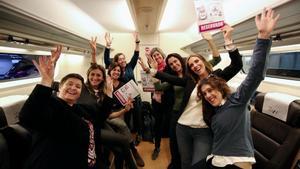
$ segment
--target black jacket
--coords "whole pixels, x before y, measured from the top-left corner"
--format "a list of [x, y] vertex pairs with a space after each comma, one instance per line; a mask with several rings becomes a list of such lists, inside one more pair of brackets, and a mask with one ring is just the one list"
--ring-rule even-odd
[[99, 167], [100, 147], [101, 144], [100, 139], [100, 126], [107, 117], [110, 111], [112, 99], [106, 96], [103, 102], [105, 106], [100, 107], [96, 104], [87, 106], [77, 104], [70, 106], [64, 101], [52, 95], [52, 89], [41, 85], [37, 85], [25, 103], [20, 113], [20, 123], [31, 131], [32, 131], [33, 140], [32, 145], [32, 151], [25, 164], [25, 169], [87, 169], [88, 165], [87, 161], [88, 157], [89, 135], [89, 128], [87, 124], [83, 119], [89, 120], [93, 123], [97, 158], [97, 164]]

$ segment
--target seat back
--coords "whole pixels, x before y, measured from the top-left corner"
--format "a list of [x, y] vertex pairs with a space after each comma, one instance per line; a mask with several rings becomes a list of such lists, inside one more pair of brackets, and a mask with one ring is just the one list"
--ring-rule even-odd
[[5, 113], [2, 107], [0, 107], [0, 128], [5, 127], [7, 124], [7, 120], [5, 114]]
[[[2, 157], [0, 159], [0, 169], [1, 169], [2, 165], [10, 166], [5, 168], [8, 169], [19, 169], [23, 168], [23, 165], [30, 151], [31, 145], [32, 140], [30, 132], [19, 124], [13, 124], [15, 125], [10, 125], [5, 127], [0, 130], [0, 146], [2, 150], [6, 157]], [[1, 151], [1, 156], [2, 156], [2, 152]]]
[[19, 120], [18, 116], [21, 109], [24, 103], [28, 97], [27, 95], [11, 95], [13, 96], [8, 96], [0, 98], [0, 127], [4, 127], [4, 126], [17, 123]]
[[260, 169], [287, 169], [291, 167], [293, 159], [295, 157], [300, 145], [300, 100], [298, 100], [292, 96], [286, 95], [276, 95], [260, 93], [256, 96], [255, 103], [255, 109], [252, 110], [251, 115], [252, 131], [253, 143], [254, 141], [256, 163], [253, 168]]
[[5, 138], [1, 132], [0, 134], [0, 169], [8, 169], [9, 167], [9, 154], [7, 142]]

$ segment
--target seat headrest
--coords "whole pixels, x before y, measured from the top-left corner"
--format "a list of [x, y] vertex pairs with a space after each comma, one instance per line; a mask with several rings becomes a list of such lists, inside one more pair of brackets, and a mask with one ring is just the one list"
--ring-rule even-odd
[[259, 112], [266, 114], [280, 120], [289, 125], [293, 127], [299, 128], [300, 126], [300, 98], [291, 95], [280, 93], [260, 93], [256, 96], [255, 101], [255, 109]]
[[4, 112], [7, 122], [7, 124], [13, 124], [19, 121], [18, 115], [24, 103], [28, 97], [27, 95], [11, 95], [13, 96], [8, 96], [0, 98], [0, 107], [3, 114]]

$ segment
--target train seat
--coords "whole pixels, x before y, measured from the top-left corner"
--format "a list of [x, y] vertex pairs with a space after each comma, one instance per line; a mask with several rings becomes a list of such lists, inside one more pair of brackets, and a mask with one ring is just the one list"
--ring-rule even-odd
[[24, 103], [28, 97], [27, 95], [11, 95], [13, 96], [8, 96], [0, 98], [0, 128], [5, 126], [8, 125], [17, 123], [19, 121], [18, 116], [19, 112], [21, 109]]
[[296, 155], [299, 150], [300, 142], [300, 99], [290, 95], [275, 93], [258, 93], [255, 99], [255, 108], [251, 112], [252, 133], [255, 150], [256, 163], [254, 166], [255, 169], [286, 169], [291, 168], [292, 162]]
[[0, 163], [0, 168], [14, 169], [18, 169], [23, 168], [23, 165], [28, 154], [29, 154], [32, 140], [30, 132], [19, 124], [13, 124], [0, 129], [0, 148], [1, 154]]

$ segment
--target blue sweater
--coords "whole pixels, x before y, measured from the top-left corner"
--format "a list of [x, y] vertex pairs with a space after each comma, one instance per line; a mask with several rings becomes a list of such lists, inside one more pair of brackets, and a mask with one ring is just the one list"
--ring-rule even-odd
[[[125, 70], [123, 73], [123, 78], [122, 76], [120, 80], [125, 83], [126, 83], [132, 79], [136, 82], [135, 80], [134, 73], [134, 69], [137, 63], [139, 56], [139, 51], [134, 51], [134, 53], [129, 63], [126, 65]], [[110, 50], [109, 48], [105, 48], [104, 57], [105, 67], [108, 68], [111, 63], [110, 56]]]
[[251, 67], [247, 76], [238, 88], [237, 91], [230, 95], [222, 106], [215, 108], [215, 114], [212, 118], [211, 128], [213, 132], [214, 136], [213, 143], [212, 154], [216, 155], [227, 156], [233, 156], [254, 157], [254, 149], [251, 134], [250, 114], [248, 106], [249, 101], [251, 97], [256, 90], [262, 80], [264, 79], [266, 70], [266, 59], [270, 49], [271, 44], [271, 40], [261, 39], [257, 39], [253, 54]]

